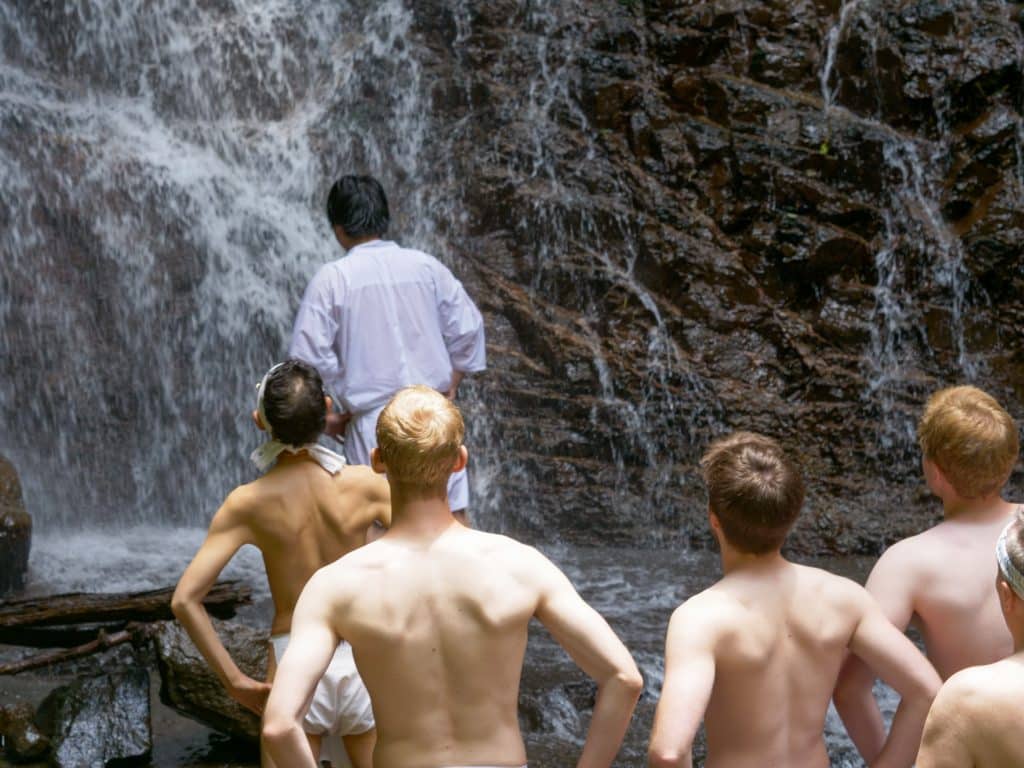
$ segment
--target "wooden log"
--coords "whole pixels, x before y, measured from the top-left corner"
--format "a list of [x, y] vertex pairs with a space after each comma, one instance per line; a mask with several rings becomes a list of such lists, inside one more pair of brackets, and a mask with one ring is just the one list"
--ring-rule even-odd
[[88, 642], [96, 638], [100, 631], [110, 634], [126, 629], [127, 621], [113, 622], [88, 623], [34, 627], [0, 627], [0, 644], [39, 648], [68, 648]]
[[128, 629], [111, 634], [101, 631], [97, 637], [92, 641], [76, 647], [54, 652], [39, 654], [11, 663], [0, 665], [0, 675], [11, 675], [88, 655], [131, 641], [136, 632], [140, 631], [141, 627], [132, 625]]
[[[173, 619], [170, 607], [173, 587], [136, 593], [73, 593], [0, 602], [0, 627], [8, 629], [125, 621], [148, 622]], [[251, 587], [238, 581], [223, 581], [214, 585], [204, 601], [204, 605], [210, 614], [218, 618], [232, 618], [238, 605], [251, 603]]]

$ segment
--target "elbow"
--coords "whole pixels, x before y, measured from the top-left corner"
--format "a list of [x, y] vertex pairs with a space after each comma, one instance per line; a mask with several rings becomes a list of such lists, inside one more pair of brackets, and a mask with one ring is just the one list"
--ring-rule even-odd
[[631, 697], [634, 702], [639, 699], [644, 686], [644, 682], [641, 674], [637, 668], [634, 666], [629, 670], [618, 675], [618, 682], [625, 692]]
[[264, 712], [263, 723], [261, 727], [261, 738], [264, 744], [272, 746], [279, 745], [287, 741], [289, 735], [295, 724], [286, 717], [280, 716], [269, 709]]
[[177, 620], [183, 621], [189, 612], [191, 601], [186, 598], [183, 594], [176, 590], [171, 600], [170, 606], [172, 613]]
[[652, 745], [649, 749], [648, 754], [648, 764], [649, 768], [677, 768], [685, 764], [685, 759], [688, 753], [670, 749], [658, 747]]

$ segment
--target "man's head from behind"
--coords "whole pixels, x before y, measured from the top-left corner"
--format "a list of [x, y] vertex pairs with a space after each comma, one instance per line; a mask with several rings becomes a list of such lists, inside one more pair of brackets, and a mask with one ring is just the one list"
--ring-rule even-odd
[[383, 409], [377, 423], [376, 432], [378, 447], [375, 457], [385, 467], [390, 483], [402, 486], [419, 495], [445, 495], [448, 477], [465, 462], [465, 450], [462, 445], [464, 434], [464, 423], [458, 408], [440, 393], [426, 386], [412, 386], [400, 390]]
[[787, 457], [778, 443], [770, 438], [750, 432], [737, 432], [714, 441], [700, 461], [701, 470], [708, 491], [710, 512], [718, 519], [722, 534], [734, 549], [749, 554], [766, 554], [780, 549], [802, 506], [804, 498], [804, 486], [799, 471]]
[[348, 247], [342, 240], [342, 235], [349, 241], [355, 241], [382, 236], [387, 231], [389, 224], [389, 208], [383, 188], [377, 180], [368, 176], [346, 175], [337, 180], [329, 191], [326, 207], [327, 217], [342, 245]]
[[318, 371], [312, 366], [297, 359], [290, 359], [271, 368], [260, 385], [256, 412], [257, 424], [269, 431], [274, 438], [285, 444], [295, 446], [316, 442], [325, 427], [329, 399], [325, 397], [322, 381]]
[[918, 427], [919, 443], [925, 459], [935, 465], [955, 492], [963, 499], [985, 498], [999, 492], [1007, 480], [1019, 454], [1019, 435], [1012, 418], [990, 395], [973, 386], [959, 386], [938, 391], [930, 397]]
[[1018, 508], [1013, 519], [1006, 527], [1001, 535], [996, 548], [996, 554], [998, 569], [997, 588], [1003, 613], [1011, 632], [1024, 632], [1024, 511]]

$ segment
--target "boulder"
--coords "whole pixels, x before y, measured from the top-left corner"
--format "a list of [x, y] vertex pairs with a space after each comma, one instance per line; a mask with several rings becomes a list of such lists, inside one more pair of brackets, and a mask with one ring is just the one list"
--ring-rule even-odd
[[145, 669], [135, 668], [120, 672], [81, 679], [53, 691], [41, 704], [35, 719], [36, 725], [49, 735], [52, 748], [51, 763], [59, 768], [97, 768], [114, 764], [121, 766], [143, 764], [148, 761], [152, 746], [149, 688], [149, 674]]
[[31, 542], [32, 520], [25, 508], [19, 477], [12, 463], [0, 455], [0, 595], [24, 588]]
[[[162, 622], [154, 632], [154, 644], [161, 681], [160, 696], [162, 701], [182, 714], [230, 736], [251, 741], [259, 741], [259, 718], [230, 697], [216, 676], [182, 627], [177, 622]], [[265, 633], [235, 622], [214, 620], [214, 625], [227, 650], [238, 665], [247, 674], [259, 680], [265, 679], [267, 660], [267, 638]]]
[[40, 760], [48, 753], [50, 746], [49, 740], [34, 723], [35, 712], [28, 703], [0, 706], [0, 733], [3, 737], [4, 753], [15, 762], [22, 762]]

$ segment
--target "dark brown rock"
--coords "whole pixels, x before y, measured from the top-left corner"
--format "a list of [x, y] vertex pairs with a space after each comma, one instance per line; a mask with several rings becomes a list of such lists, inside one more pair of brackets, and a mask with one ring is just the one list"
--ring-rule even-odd
[[[184, 630], [177, 622], [163, 622], [158, 626], [153, 639], [161, 682], [160, 695], [161, 701], [181, 713], [227, 735], [254, 742], [259, 740], [259, 718], [230, 697]], [[267, 660], [267, 635], [240, 623], [214, 620], [214, 624], [227, 650], [243, 672], [257, 679], [265, 679]]]
[[15, 762], [28, 762], [40, 760], [49, 752], [50, 742], [34, 723], [35, 712], [28, 703], [0, 706], [0, 732], [3, 736], [6, 754]]
[[4, 457], [0, 455], [0, 595], [24, 588], [26, 578], [31, 542], [32, 520], [25, 508], [19, 478], [13, 465]]

